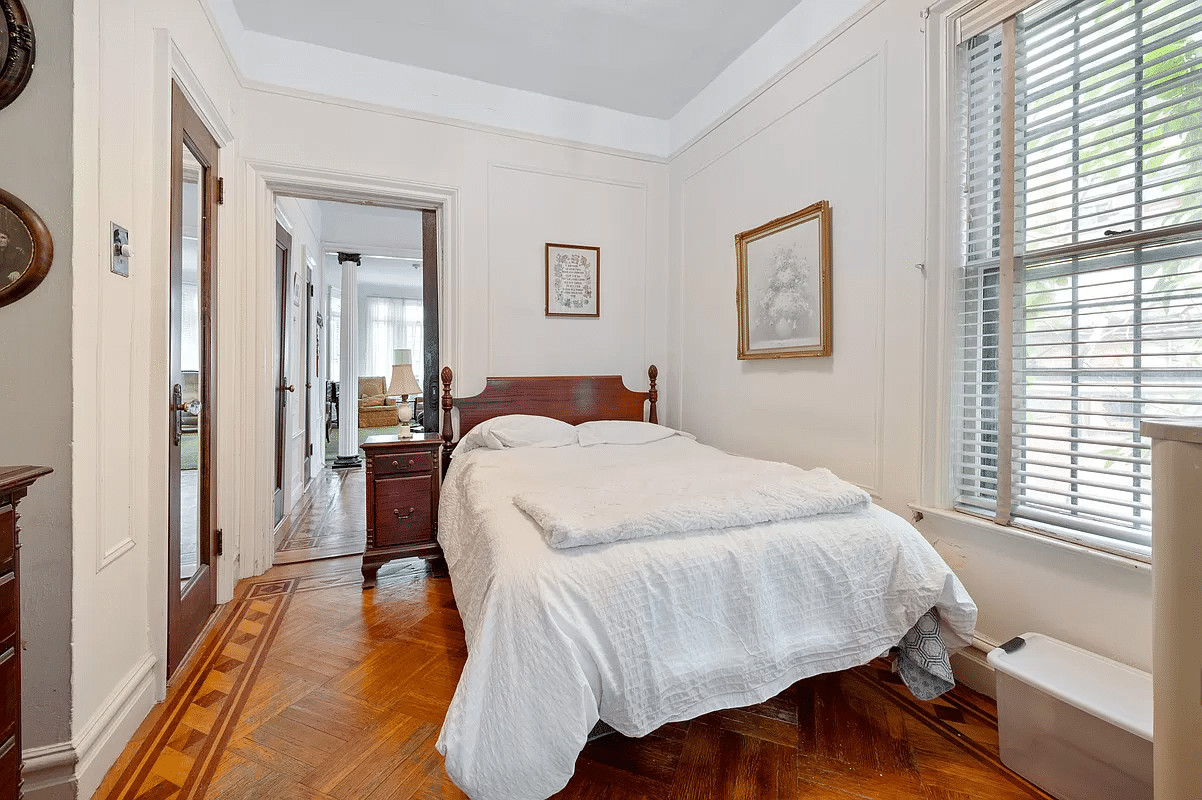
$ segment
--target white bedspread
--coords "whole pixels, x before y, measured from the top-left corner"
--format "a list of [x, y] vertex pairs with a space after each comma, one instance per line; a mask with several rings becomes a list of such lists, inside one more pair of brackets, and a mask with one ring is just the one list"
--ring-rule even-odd
[[562, 484], [517, 495], [513, 502], [536, 521], [553, 547], [565, 548], [697, 530], [716, 530], [853, 510], [871, 503], [868, 493], [821, 468], [806, 470], [788, 464], [733, 456], [723, 460], [684, 458], [624, 470], [619, 477], [587, 475], [583, 485]]
[[957, 650], [970, 643], [977, 610], [962, 586], [927, 542], [906, 521], [878, 507], [720, 531], [698, 531], [567, 549], [552, 549], [535, 523], [512, 503], [524, 490], [606, 481], [626, 470], [665, 460], [733, 458], [687, 439], [675, 437], [650, 444], [471, 452], [453, 461], [442, 491], [438, 529], [465, 629], [469, 655], [438, 740], [449, 776], [475, 800], [543, 799], [563, 787], [598, 715], [626, 736], [643, 736], [666, 722], [688, 719], [715, 709], [748, 705], [769, 698], [801, 678], [863, 664], [895, 645], [927, 609], [938, 607], [946, 645]]

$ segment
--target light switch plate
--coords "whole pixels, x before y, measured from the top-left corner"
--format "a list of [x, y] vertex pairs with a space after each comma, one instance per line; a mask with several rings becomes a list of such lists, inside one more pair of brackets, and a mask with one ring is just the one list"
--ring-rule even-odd
[[123, 228], [115, 223], [111, 223], [111, 238], [110, 242], [111, 272], [125, 277], [129, 277], [129, 257], [123, 253], [123, 247], [129, 246], [129, 233], [127, 229]]

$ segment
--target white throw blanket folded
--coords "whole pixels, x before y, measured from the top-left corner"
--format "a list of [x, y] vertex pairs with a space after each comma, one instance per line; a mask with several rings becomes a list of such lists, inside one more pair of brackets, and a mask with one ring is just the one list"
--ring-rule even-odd
[[864, 509], [871, 501], [869, 494], [822, 468], [804, 470], [788, 464], [736, 457], [720, 461], [706, 460], [685, 461], [624, 472], [619, 480], [588, 485], [557, 485], [544, 490], [519, 494], [513, 502], [539, 524], [552, 548], [566, 548], [691, 531], [716, 530]]

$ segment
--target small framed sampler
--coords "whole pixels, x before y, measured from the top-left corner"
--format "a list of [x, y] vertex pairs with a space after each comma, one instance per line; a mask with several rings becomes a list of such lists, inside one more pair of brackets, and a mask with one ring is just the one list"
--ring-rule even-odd
[[798, 211], [736, 235], [738, 325], [738, 360], [798, 357], [822, 357], [832, 355], [831, 218], [829, 202], [821, 201]]
[[595, 247], [547, 243], [546, 248], [546, 295], [545, 316], [584, 317], [599, 317], [600, 247]]

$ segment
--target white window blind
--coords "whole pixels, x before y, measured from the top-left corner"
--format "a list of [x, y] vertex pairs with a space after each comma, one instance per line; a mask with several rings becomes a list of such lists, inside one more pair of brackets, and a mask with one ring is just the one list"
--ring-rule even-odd
[[1110, 549], [1150, 554], [1150, 444], [1138, 434], [1142, 418], [1202, 414], [1202, 57], [1202, 20], [1198, 0], [1042, 2], [959, 45], [963, 199], [963, 259], [956, 308], [958, 398], [952, 476], [957, 507]]

